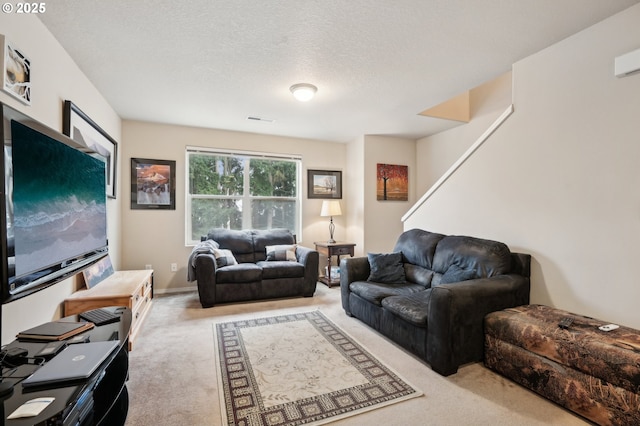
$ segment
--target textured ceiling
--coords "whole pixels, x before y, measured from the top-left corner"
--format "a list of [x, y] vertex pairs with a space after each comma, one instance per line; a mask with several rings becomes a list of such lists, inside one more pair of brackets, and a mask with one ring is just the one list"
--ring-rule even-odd
[[[640, 0], [189, 0], [57, 0], [47, 4], [47, 12], [39, 17], [122, 118], [345, 142], [362, 135], [379, 134], [417, 138], [447, 129], [456, 123], [417, 115], [422, 111], [509, 71], [513, 63], [636, 3]], [[299, 103], [290, 95], [289, 86], [304, 81], [318, 86], [317, 96], [309, 103]], [[262, 117], [274, 123], [247, 120], [248, 116]]]

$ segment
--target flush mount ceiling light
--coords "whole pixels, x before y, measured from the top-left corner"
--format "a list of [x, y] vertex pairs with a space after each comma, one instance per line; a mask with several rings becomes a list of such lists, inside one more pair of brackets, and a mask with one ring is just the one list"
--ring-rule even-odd
[[312, 99], [317, 91], [317, 87], [311, 84], [305, 83], [300, 83], [291, 86], [290, 90], [293, 95], [297, 100], [302, 102], [306, 102]]

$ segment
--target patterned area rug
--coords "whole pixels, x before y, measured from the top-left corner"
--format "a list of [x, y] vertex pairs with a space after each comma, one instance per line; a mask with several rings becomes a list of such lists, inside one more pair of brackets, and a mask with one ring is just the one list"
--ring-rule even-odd
[[388, 367], [383, 364], [318, 311], [220, 323], [214, 326], [220, 392], [224, 424], [243, 426], [272, 426], [319, 425], [422, 395]]

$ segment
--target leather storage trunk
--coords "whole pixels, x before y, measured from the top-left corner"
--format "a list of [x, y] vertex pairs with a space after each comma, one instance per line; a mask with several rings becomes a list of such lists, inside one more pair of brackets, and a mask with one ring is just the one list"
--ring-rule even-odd
[[[640, 425], [640, 331], [626, 327], [607, 332], [598, 329], [606, 322], [542, 305], [525, 305], [488, 314], [485, 318], [485, 365], [520, 384], [600, 425]], [[559, 328], [558, 323], [565, 317], [573, 318], [573, 323], [566, 329]]]

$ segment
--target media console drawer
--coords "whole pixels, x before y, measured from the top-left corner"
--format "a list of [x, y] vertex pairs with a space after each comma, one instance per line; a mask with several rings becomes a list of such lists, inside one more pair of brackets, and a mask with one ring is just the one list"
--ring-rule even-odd
[[132, 322], [129, 334], [129, 350], [132, 350], [134, 341], [151, 306], [153, 295], [153, 270], [135, 270], [133, 271], [118, 271], [90, 289], [83, 289], [74, 293], [64, 301], [64, 315], [68, 316], [103, 307], [112, 306], [124, 306], [130, 309], [132, 314]]

